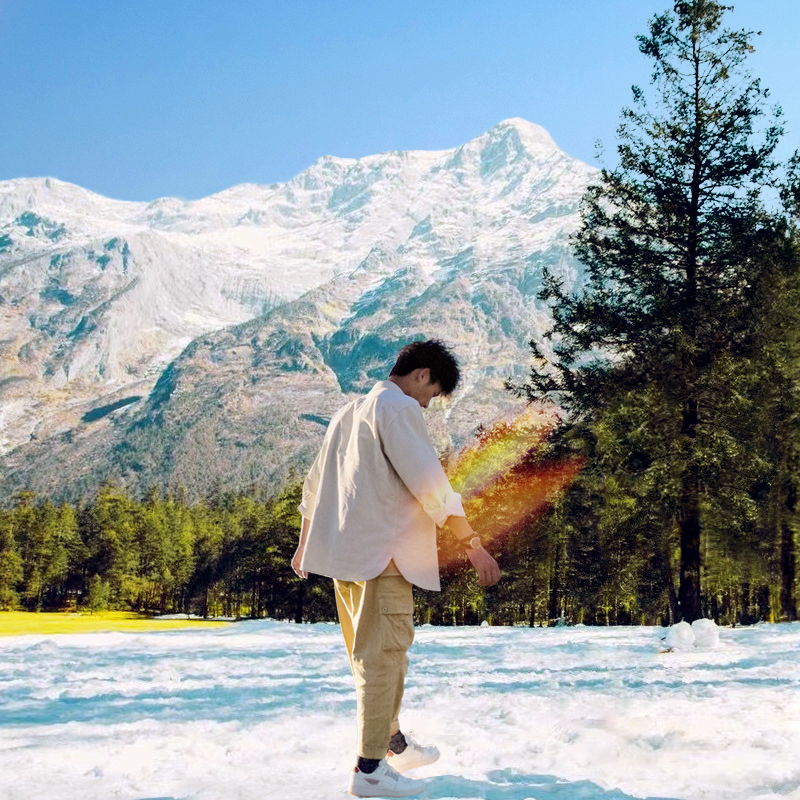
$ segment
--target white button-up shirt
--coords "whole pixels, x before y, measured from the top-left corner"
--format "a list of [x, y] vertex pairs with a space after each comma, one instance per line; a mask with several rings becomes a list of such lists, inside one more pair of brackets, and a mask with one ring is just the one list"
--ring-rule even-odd
[[435, 528], [451, 516], [465, 516], [460, 495], [452, 490], [430, 439], [420, 405], [389, 380], [377, 383], [370, 392], [346, 405], [332, 418], [319, 454], [304, 483], [300, 513], [310, 521], [301, 570], [343, 580], [369, 580], [380, 574], [392, 560], [405, 579], [424, 589], [440, 590]]

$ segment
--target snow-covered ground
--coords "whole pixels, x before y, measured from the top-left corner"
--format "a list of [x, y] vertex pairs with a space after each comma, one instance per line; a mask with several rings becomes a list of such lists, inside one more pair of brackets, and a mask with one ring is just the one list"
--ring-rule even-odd
[[[722, 630], [719, 647], [660, 653], [662, 628], [419, 628], [412, 652], [403, 723], [423, 741], [436, 741], [443, 754], [438, 763], [417, 772], [428, 779], [424, 797], [499, 800], [672, 800], [800, 798], [800, 624]], [[244, 622], [223, 629], [137, 634], [120, 633], [0, 638], [0, 797], [4, 800], [235, 800], [343, 798], [354, 755], [354, 692], [337, 625], [300, 625], [266, 622]]]

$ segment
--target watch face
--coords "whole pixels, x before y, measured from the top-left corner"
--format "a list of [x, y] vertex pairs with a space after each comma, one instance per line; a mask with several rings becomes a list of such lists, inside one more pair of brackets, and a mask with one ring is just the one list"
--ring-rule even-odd
[[479, 538], [480, 537], [476, 536], [470, 540], [469, 544], [472, 549], [478, 549], [481, 547], [481, 543]]

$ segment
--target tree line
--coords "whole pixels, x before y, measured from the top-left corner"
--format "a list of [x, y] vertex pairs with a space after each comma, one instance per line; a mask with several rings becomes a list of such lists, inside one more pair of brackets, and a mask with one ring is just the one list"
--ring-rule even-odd
[[156, 613], [191, 613], [203, 616], [262, 617], [308, 621], [332, 618], [332, 595], [320, 580], [304, 584], [291, 573], [290, 562], [296, 544], [299, 516], [297, 509], [302, 488], [295, 482], [274, 498], [265, 499], [222, 493], [190, 506], [179, 496], [162, 496], [154, 489], [144, 500], [136, 500], [114, 485], [105, 485], [90, 503], [56, 506], [27, 492], [18, 494], [9, 508], [0, 510], [0, 608], [102, 610], [110, 608]]
[[[224, 493], [190, 505], [179, 496], [151, 494], [138, 501], [117, 487], [106, 485], [91, 502], [57, 506], [30, 493], [20, 493], [9, 508], [0, 509], [0, 609], [101, 611], [111, 609], [235, 618], [269, 618], [305, 622], [336, 621], [332, 580], [315, 575], [302, 582], [289, 567], [299, 536], [301, 483], [294, 482], [277, 496], [265, 499]], [[483, 520], [501, 518], [486, 546], [499, 559], [504, 579], [490, 590], [479, 587], [463, 551], [446, 529], [438, 531], [442, 592], [415, 592], [416, 620], [421, 624], [549, 625], [562, 623], [607, 624], [669, 624], [677, 619], [677, 546], [665, 551], [663, 535], [652, 536], [653, 515], [640, 520], [635, 496], [625, 493], [623, 484], [613, 486], [589, 462], [569, 486], [522, 520], [502, 521], [508, 485], [528, 481], [533, 489], [545, 470], [573, 469], [558, 461], [552, 441], [543, 443], [512, 469], [482, 498], [483, 508], [469, 507], [478, 529], [486, 530]], [[720, 536], [709, 534], [704, 544], [703, 614], [729, 624], [796, 618], [784, 605], [787, 580], [783, 539], [776, 535], [759, 542], [742, 536], [738, 549], [719, 546]], [[764, 531], [775, 508], [748, 522], [751, 537]]]

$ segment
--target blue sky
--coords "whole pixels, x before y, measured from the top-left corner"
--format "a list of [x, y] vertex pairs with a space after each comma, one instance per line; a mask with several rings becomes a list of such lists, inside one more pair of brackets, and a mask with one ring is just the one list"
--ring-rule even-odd
[[[353, 158], [392, 149], [444, 149], [460, 145], [508, 117], [521, 116], [546, 127], [564, 151], [595, 164], [595, 143], [599, 138], [612, 152], [620, 108], [629, 102], [631, 83], [648, 84], [649, 62], [638, 51], [634, 36], [645, 32], [648, 18], [670, 6], [669, 0], [359, 0], [0, 0], [0, 179], [49, 175], [122, 200], [151, 200], [161, 196], [201, 197], [243, 182], [267, 183], [287, 180], [324, 154]], [[783, 155], [800, 146], [800, 93], [797, 46], [800, 35], [800, 0], [732, 0], [736, 10], [726, 18], [730, 27], [762, 30], [748, 64], [785, 110], [788, 132], [781, 150]]]

